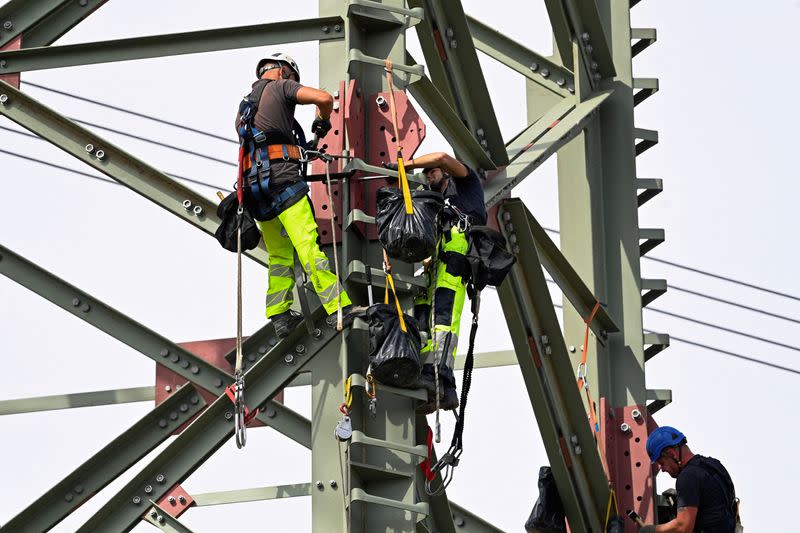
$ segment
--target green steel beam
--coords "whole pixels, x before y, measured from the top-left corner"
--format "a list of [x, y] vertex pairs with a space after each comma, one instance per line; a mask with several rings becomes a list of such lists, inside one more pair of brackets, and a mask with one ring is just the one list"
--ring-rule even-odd
[[53, 11], [72, 1], [70, 0], [12, 0], [0, 7], [0, 48], [38, 23]]
[[[172, 179], [162, 172], [136, 158], [94, 133], [78, 125], [8, 84], [0, 80], [0, 113], [60, 148], [69, 154], [145, 197], [212, 236], [221, 222], [216, 215], [216, 205], [198, 193]], [[244, 253], [263, 265], [267, 265], [267, 254], [262, 241], [257, 248]]]
[[574, 72], [575, 68], [572, 50], [573, 33], [568, 19], [564, 4], [561, 0], [544, 0], [553, 33], [554, 43], [557, 53], [556, 55], [561, 58], [564, 67]]
[[62, 36], [108, 1], [109, 0], [78, 0], [80, 1], [62, 2], [62, 6], [54, 10], [44, 17], [41, 22], [23, 33], [23, 47], [31, 48], [35, 47], [48, 46]]
[[467, 20], [475, 48], [559, 96], [567, 97], [574, 92], [574, 80], [572, 72], [556, 62], [530, 50], [511, 38], [474, 18], [467, 16]]
[[170, 533], [192, 533], [192, 530], [187, 527], [176, 518], [171, 515], [164, 509], [158, 505], [155, 501], [151, 500], [151, 508], [145, 513], [144, 520], [150, 523], [161, 530]]
[[553, 31], [555, 43], [558, 53], [565, 67], [575, 72], [577, 68], [573, 51], [573, 42], [577, 43], [580, 51], [578, 55], [580, 62], [592, 77], [588, 84], [593, 87], [600, 78], [609, 78], [615, 75], [615, 68], [608, 42], [595, 0], [544, 0], [547, 9]]
[[0, 416], [5, 415], [64, 409], [99, 406], [146, 401], [153, 401], [155, 397], [155, 388], [151, 386], [98, 391], [16, 399], [0, 401]]
[[519, 199], [508, 199], [499, 207], [498, 220], [509, 242], [516, 241], [525, 252], [517, 255], [518, 261], [498, 291], [513, 343], [560, 495], [571, 528], [576, 531], [602, 531], [609, 491], [608, 484], [580, 393], [575, 383], [575, 375], [546, 283], [528, 219], [528, 210]]
[[[175, 483], [181, 483], [230, 438], [234, 430], [232, 401], [223, 395], [200, 415], [138, 474], [118, 492], [80, 528], [79, 532], [100, 531], [128, 532], [135, 526], [146, 507], [140, 504], [148, 499], [157, 501], [166, 494]], [[315, 314], [315, 319], [318, 329], [315, 334], [302, 336], [305, 330], [299, 327], [274, 347], [248, 370], [244, 376], [246, 387], [246, 400], [249, 406], [257, 406], [272, 398], [338, 334], [334, 330], [326, 326], [320, 312]], [[157, 484], [160, 475], [167, 479], [167, 484]]]
[[[579, 314], [588, 320], [597, 300], [595, 296], [536, 219], [532, 213], [528, 212], [528, 225], [531, 230], [542, 264], [552, 277], [561, 290]], [[618, 332], [620, 330], [603, 305], [598, 310], [590, 325], [591, 330], [599, 337], [605, 339], [608, 333]]]
[[[0, 244], [0, 274], [4, 275], [157, 362], [188, 380], [216, 395], [222, 394], [227, 386], [233, 382], [233, 376], [207, 362], [93, 297], [62, 280]], [[269, 408], [275, 413], [272, 418], [263, 413], [258, 414], [259, 420], [306, 447], [310, 447], [310, 435], [306, 419], [280, 403], [270, 401]], [[253, 353], [257, 356], [265, 351], [274, 330], [269, 324], [249, 337], [242, 346], [245, 354]]]
[[[409, 5], [415, 7], [425, 6], [426, 19], [415, 27], [433, 83], [443, 94], [444, 99], [457, 114], [473, 136], [488, 153], [495, 166], [508, 164], [508, 158], [490, 96], [472, 39], [466, 17], [460, 0], [409, 0]], [[466, 161], [476, 165], [478, 161]], [[458, 153], [459, 158], [467, 155]]]
[[455, 503], [451, 501], [450, 506], [452, 516], [452, 520], [456, 527], [457, 533], [503, 533], [503, 531], [490, 523]]
[[[58, 523], [168, 438], [182, 425], [201, 410], [207, 404], [190, 383], [179, 389], [170, 397], [97, 453], [3, 526], [0, 531], [9, 532], [47, 531]], [[169, 479], [153, 480], [152, 486], [163, 491], [168, 491], [176, 481]], [[135, 506], [138, 510], [137, 519], [143, 511], [141, 503]]]
[[299, 484], [294, 484], [226, 491], [192, 494], [192, 498], [196, 506], [200, 507], [276, 499], [305, 496], [311, 496], [312, 483], [301, 483]]
[[429, 117], [451, 147], [465, 162], [477, 168], [488, 169], [496, 168], [495, 164], [476, 139], [466, 127], [454, 110], [449, 106], [437, 88], [430, 79], [424, 76], [408, 85], [408, 90]]
[[342, 19], [337, 16], [256, 25], [170, 34], [58, 46], [44, 46], [0, 53], [0, 64], [6, 63], [0, 70], [0, 74], [121, 61], [244, 48], [295, 42], [340, 39], [344, 36], [333, 28], [341, 27]]
[[487, 207], [491, 207], [510, 193], [511, 189], [537, 168], [548, 158], [582, 131], [585, 126], [593, 117], [595, 112], [610, 95], [612, 91], [603, 91], [576, 105], [572, 99], [565, 99], [558, 103], [547, 113], [509, 143], [508, 150], [511, 157], [509, 165], [501, 170], [484, 188], [484, 196]]

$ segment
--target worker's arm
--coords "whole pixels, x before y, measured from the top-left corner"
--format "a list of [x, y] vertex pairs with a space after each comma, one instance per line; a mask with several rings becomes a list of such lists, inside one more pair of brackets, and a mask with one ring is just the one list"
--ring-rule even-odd
[[448, 154], [443, 152], [435, 152], [410, 159], [405, 165], [405, 169], [424, 168], [441, 168], [451, 176], [457, 178], [466, 177], [469, 172], [466, 166], [456, 159]]
[[654, 532], [657, 533], [693, 533], [698, 509], [697, 507], [682, 507], [678, 509], [677, 517], [669, 522], [654, 526], [644, 526], [639, 532], [648, 533]]
[[317, 115], [323, 119], [329, 119], [333, 108], [333, 99], [332, 95], [325, 91], [309, 87], [302, 86], [297, 92], [295, 97], [298, 103], [303, 105], [310, 104], [316, 105], [318, 109]]

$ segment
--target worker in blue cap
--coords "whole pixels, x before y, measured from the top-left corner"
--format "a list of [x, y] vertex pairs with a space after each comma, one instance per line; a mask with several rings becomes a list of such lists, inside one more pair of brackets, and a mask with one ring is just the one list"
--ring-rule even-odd
[[640, 531], [646, 533], [692, 533], [698, 531], [705, 533], [738, 533], [742, 530], [738, 510], [739, 503], [731, 477], [723, 465], [716, 459], [693, 453], [687, 445], [687, 439], [683, 433], [673, 427], [663, 426], [656, 429], [649, 435], [646, 445], [646, 449], [652, 464], [658, 465], [658, 470], [666, 472], [676, 480], [677, 504], [677, 514], [676, 518], [664, 524], [643, 526]]

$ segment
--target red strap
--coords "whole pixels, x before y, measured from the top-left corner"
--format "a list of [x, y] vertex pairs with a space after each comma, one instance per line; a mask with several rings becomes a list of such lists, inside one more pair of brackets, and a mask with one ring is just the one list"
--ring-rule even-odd
[[[591, 312], [589, 317], [585, 321], [586, 325], [583, 345], [582, 348], [582, 355], [581, 364], [585, 370], [587, 361], [588, 342], [590, 325], [601, 305], [597, 300]], [[584, 383], [583, 377], [578, 377], [578, 386], [580, 390], [583, 387]]]
[[427, 447], [428, 453], [427, 457], [420, 465], [420, 467], [423, 471], [425, 476], [428, 481], [432, 481], [435, 477], [435, 473], [431, 469], [431, 455], [432, 449], [433, 435], [432, 431], [430, 427], [428, 427], [427, 432]]
[[243, 205], [243, 169], [244, 151], [244, 147], [240, 145], [238, 157], [238, 165], [237, 188], [237, 197], [239, 205]]
[[[245, 404], [245, 425], [249, 424], [252, 419], [261, 411], [258, 409], [253, 410], [255, 411], [250, 411], [248, 407]], [[235, 406], [235, 383], [233, 383], [225, 389], [225, 393]]]

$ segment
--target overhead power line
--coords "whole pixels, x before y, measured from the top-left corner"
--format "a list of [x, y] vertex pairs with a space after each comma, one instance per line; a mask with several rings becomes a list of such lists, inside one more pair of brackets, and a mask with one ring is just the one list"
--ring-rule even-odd
[[[116, 185], [123, 185], [114, 180], [50, 162], [40, 159], [0, 149], [0, 153], [61, 170], [85, 177]], [[232, 190], [211, 183], [170, 173], [165, 174], [176, 179], [203, 186], [220, 191], [229, 192]], [[1, 126], [0, 129], [20, 135], [42, 140], [36, 135]]]
[[21, 83], [40, 89], [104, 107], [135, 116], [182, 129], [208, 137], [234, 144], [239, 144], [235, 140], [184, 125], [169, 121], [150, 115], [95, 100], [68, 92], [52, 88], [24, 80]]
[[[695, 346], [710, 351], [712, 351], [743, 360], [775, 369], [788, 372], [793, 374], [800, 375], [800, 370], [780, 365], [766, 361], [741, 354], [688, 339], [674, 336], [670, 334], [670, 341], [674, 341]], [[553, 304], [555, 308], [563, 310], [563, 306], [558, 304]], [[654, 333], [649, 330], [644, 330], [648, 333]]]
[[[779, 291], [747, 282], [724, 276], [675, 262], [647, 255], [642, 258], [649, 260], [665, 264], [689, 271], [697, 273], [750, 288], [790, 299], [800, 302], [800, 296], [796, 296], [782, 291]], [[544, 229], [548, 232], [556, 234], [560, 234], [559, 230], [545, 227]]]

